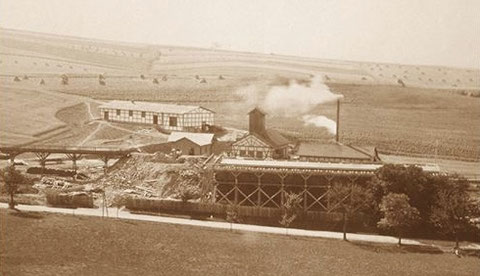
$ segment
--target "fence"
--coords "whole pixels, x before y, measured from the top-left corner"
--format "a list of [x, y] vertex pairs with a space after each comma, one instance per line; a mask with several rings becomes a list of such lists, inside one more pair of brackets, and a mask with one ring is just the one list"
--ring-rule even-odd
[[[218, 219], [226, 219], [227, 211], [231, 206], [227, 205], [214, 203], [186, 202], [157, 199], [148, 199], [133, 197], [127, 197], [125, 207], [131, 211], [159, 213], [180, 215], [189, 215], [198, 219], [207, 218], [212, 216]], [[331, 213], [312, 211], [302, 212], [295, 222], [290, 226], [311, 229], [340, 230], [342, 223], [342, 215], [338, 213]], [[245, 206], [236, 206], [234, 209], [242, 223], [275, 226], [280, 226], [279, 221], [281, 218], [282, 210], [278, 208], [257, 207]], [[366, 231], [362, 227], [362, 222], [366, 218], [360, 214], [350, 219], [349, 224], [354, 229]]]

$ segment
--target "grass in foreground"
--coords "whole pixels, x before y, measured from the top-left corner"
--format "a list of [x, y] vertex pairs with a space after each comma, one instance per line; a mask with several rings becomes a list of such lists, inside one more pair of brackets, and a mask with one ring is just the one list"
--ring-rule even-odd
[[22, 275], [26, 274], [45, 275], [79, 275], [215, 275], [387, 275], [480, 275], [479, 259], [472, 257], [459, 258], [454, 255], [433, 251], [420, 252], [411, 248], [398, 248], [393, 245], [369, 245], [330, 240], [281, 236], [242, 232], [231, 232], [220, 230], [157, 223], [38, 213], [12, 213], [0, 209], [1, 230], [0, 241], [0, 272], [4, 275]]

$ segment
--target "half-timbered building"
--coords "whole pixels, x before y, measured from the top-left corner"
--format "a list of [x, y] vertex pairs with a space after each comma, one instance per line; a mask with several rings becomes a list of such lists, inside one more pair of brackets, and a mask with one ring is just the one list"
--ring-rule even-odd
[[201, 106], [197, 106], [170, 104], [148, 102], [126, 101], [120, 101], [114, 100], [100, 106], [100, 109], [103, 119], [109, 121], [148, 124], [156, 125], [166, 130], [193, 131], [204, 129], [214, 125], [214, 112]]
[[266, 114], [258, 108], [256, 108], [249, 112], [249, 133], [234, 143], [232, 145], [232, 155], [237, 156], [258, 159], [265, 159], [269, 158], [280, 159], [286, 159], [288, 156], [288, 152], [290, 141], [283, 136], [278, 131], [271, 129], [267, 129], [265, 126], [265, 118]]

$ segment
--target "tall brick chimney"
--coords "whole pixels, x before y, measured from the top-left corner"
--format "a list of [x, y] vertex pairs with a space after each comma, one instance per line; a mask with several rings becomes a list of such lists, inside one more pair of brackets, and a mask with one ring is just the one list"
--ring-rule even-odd
[[260, 134], [260, 135], [264, 134], [265, 130], [266, 130], [265, 125], [265, 118], [266, 114], [258, 108], [256, 106], [256, 108], [249, 112], [249, 132], [252, 133]]

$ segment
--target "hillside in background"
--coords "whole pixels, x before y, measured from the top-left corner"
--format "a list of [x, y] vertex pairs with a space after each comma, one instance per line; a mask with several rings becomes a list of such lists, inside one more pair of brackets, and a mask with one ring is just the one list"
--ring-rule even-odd
[[[312, 77], [320, 75], [333, 92], [343, 94], [340, 132], [342, 141], [362, 145], [374, 145], [387, 152], [432, 155], [471, 159], [480, 159], [480, 70], [429, 66], [326, 60], [319, 59], [195, 48], [124, 43], [35, 33], [0, 28], [0, 88], [2, 92], [0, 139], [7, 144], [39, 141], [80, 144], [98, 136], [98, 141], [117, 140], [130, 135], [128, 131], [91, 122], [98, 114], [97, 106], [104, 100], [117, 99], [201, 104], [217, 111], [217, 123], [229, 127], [246, 128], [246, 114], [251, 106], [237, 93], [250, 86], [260, 98], [274, 86], [288, 86], [291, 81], [308, 84]], [[299, 119], [270, 116], [267, 123], [295, 139], [321, 140], [330, 141], [333, 137], [322, 129], [303, 125]], [[316, 112], [335, 119], [334, 106], [326, 105], [317, 107]], [[60, 111], [75, 112], [80, 106], [81, 112], [66, 120]], [[68, 76], [68, 84], [61, 84], [61, 74]], [[105, 78], [103, 84], [99, 80], [100, 74]]]

